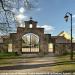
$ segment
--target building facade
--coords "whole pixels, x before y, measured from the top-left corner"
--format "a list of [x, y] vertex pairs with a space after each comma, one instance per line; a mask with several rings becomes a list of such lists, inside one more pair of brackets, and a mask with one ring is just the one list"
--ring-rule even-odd
[[23, 27], [19, 27], [17, 28], [17, 32], [15, 33], [10, 33], [9, 37], [3, 38], [3, 44], [1, 43], [3, 47], [2, 51], [3, 50], [7, 52], [17, 52], [18, 54], [27, 53], [36, 53], [41, 55], [42, 54], [47, 54], [48, 52], [48, 45], [49, 37], [52, 35], [48, 34], [44, 34], [44, 28], [38, 28], [37, 26], [37, 22], [32, 20], [31, 18], [29, 21], [25, 21], [25, 26]]
[[[63, 36], [51, 36], [51, 34], [44, 34], [44, 28], [41, 28], [37, 27], [37, 22], [32, 20], [31, 18], [29, 21], [25, 21], [24, 27], [17, 27], [17, 32], [15, 33], [10, 33], [8, 37], [7, 35], [5, 36], [1, 36], [0, 39], [0, 52], [15, 52], [20, 55], [23, 54], [31, 54], [33, 53], [39, 55], [44, 55], [50, 53], [48, 54], [52, 53], [57, 55], [61, 55], [67, 52], [70, 52], [71, 49], [70, 40], [67, 39]], [[75, 43], [73, 43], [73, 49], [75, 49]]]

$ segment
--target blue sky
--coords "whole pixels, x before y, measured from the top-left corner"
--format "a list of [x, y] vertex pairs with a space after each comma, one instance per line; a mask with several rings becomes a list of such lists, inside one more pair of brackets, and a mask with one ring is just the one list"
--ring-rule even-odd
[[36, 9], [32, 11], [27, 14], [28, 16], [32, 16], [34, 20], [38, 21], [38, 25], [42, 26], [47, 25], [47, 29], [49, 25], [52, 29], [53, 30], [51, 30], [47, 32], [53, 34], [51, 35], [56, 35], [60, 33], [61, 31], [65, 31], [69, 33], [70, 33], [70, 19], [69, 17], [69, 21], [66, 23], [64, 19], [64, 14], [65, 16], [66, 12], [69, 12], [73, 14], [73, 35], [75, 38], [75, 0], [38, 0], [39, 3], [37, 4], [39, 4], [37, 9], [36, 7]]
[[[73, 15], [73, 35], [75, 38], [75, 0], [30, 0], [28, 1], [32, 1], [35, 3], [32, 3], [36, 5], [33, 5], [37, 7], [29, 11], [27, 10], [26, 9], [24, 5], [24, 1], [26, 0], [18, 0], [19, 2], [19, 5], [18, 3], [17, 1], [13, 3], [11, 1], [10, 3], [12, 6], [13, 7], [12, 10], [15, 15], [16, 22], [17, 20], [20, 24], [20, 26], [25, 24], [22, 23], [22, 22], [29, 19], [30, 17], [34, 18], [32, 19], [38, 22], [38, 26], [43, 27], [45, 28], [45, 32], [53, 35], [54, 36], [58, 35], [61, 31], [64, 31], [70, 33], [70, 25], [71, 27], [70, 22], [70, 18], [69, 16], [69, 21], [66, 23], [64, 19], [65, 14], [68, 12], [72, 13]], [[17, 8], [18, 4], [19, 6], [19, 9], [17, 9]], [[13, 28], [14, 30], [14, 27], [15, 26], [11, 25]], [[3, 21], [4, 23], [4, 19], [2, 21], [1, 19], [1, 23]]]

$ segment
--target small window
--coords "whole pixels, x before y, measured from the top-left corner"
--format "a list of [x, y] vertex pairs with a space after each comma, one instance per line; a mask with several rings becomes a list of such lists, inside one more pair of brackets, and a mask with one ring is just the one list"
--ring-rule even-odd
[[29, 28], [32, 28], [33, 26], [34, 25], [30, 24]]
[[53, 52], [53, 43], [49, 43], [48, 46], [48, 52]]
[[12, 43], [8, 44], [8, 52], [12, 52], [12, 44], [10, 44]]

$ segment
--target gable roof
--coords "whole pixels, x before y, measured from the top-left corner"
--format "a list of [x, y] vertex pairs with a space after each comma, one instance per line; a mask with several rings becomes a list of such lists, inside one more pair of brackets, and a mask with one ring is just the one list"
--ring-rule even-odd
[[59, 33], [58, 36], [63, 36], [65, 39], [70, 40], [71, 38], [70, 34], [66, 32], [63, 31]]

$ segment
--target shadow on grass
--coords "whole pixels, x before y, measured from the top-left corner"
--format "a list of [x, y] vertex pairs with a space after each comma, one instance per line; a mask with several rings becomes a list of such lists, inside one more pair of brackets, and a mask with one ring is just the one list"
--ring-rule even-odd
[[[10, 66], [6, 66], [0, 67], [0, 70], [17, 70], [30, 69], [43, 67], [51, 67], [49, 66], [53, 67], [51, 66], [63, 65], [67, 64], [67, 65], [71, 64], [75, 64], [75, 61], [71, 62], [73, 61], [64, 61], [66, 62], [61, 62], [51, 63], [39, 64], [29, 64], [31, 63], [24, 65], [18, 65]], [[25, 64], [25, 63], [24, 62], [24, 64]], [[74, 70], [74, 72], [75, 72], [75, 71]]]
[[[75, 70], [66, 70], [62, 72], [65, 73], [70, 73], [72, 74], [70, 75], [75, 75], [75, 71]], [[73, 73], [74, 73], [74, 74], [73, 74]]]

